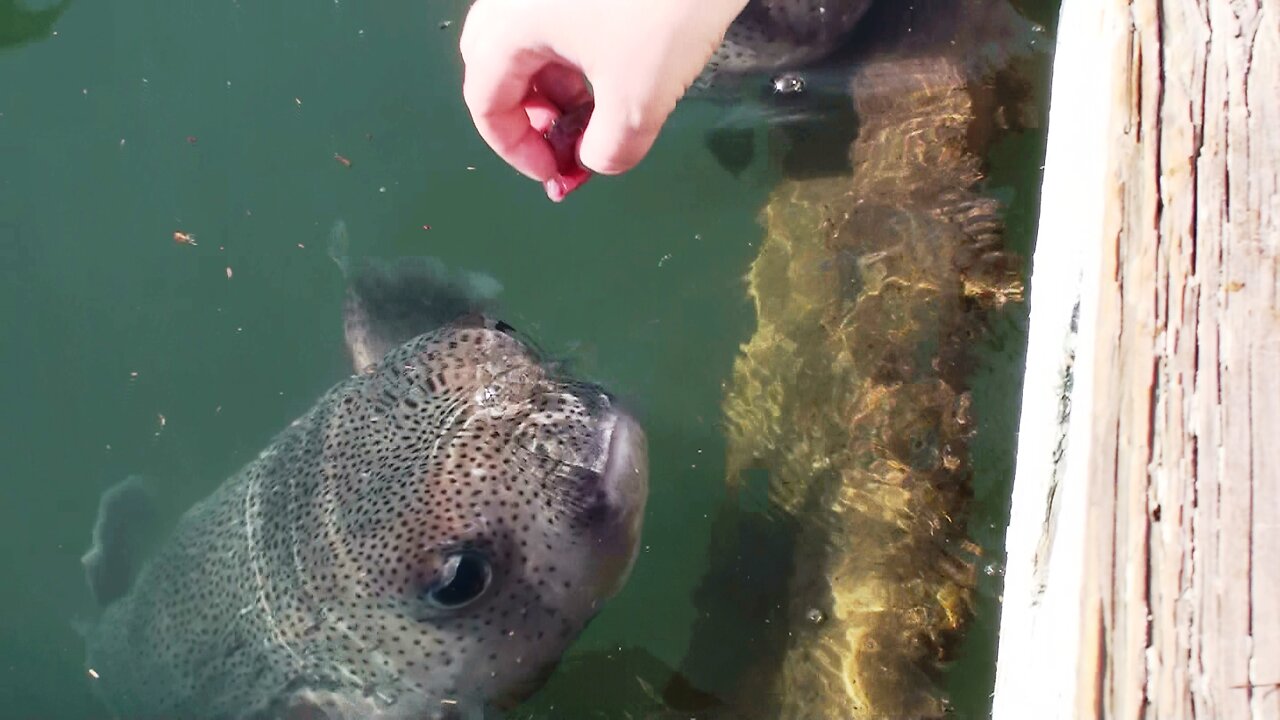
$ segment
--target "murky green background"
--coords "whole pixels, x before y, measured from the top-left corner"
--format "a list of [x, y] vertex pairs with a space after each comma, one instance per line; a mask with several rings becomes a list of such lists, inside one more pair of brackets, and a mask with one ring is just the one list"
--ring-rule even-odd
[[[339, 319], [342, 279], [325, 252], [329, 227], [345, 218], [357, 252], [379, 255], [435, 254], [453, 265], [489, 271], [504, 283], [508, 320], [552, 349], [574, 354], [588, 373], [629, 397], [647, 423], [652, 457], [652, 492], [643, 553], [628, 587], [573, 650], [641, 647], [673, 666], [680, 664], [694, 612], [688, 596], [703, 570], [710, 522], [724, 483], [718, 402], [737, 347], [754, 328], [741, 283], [760, 233], [755, 216], [768, 190], [768, 171], [757, 166], [738, 179], [718, 167], [701, 143], [713, 110], [690, 105], [681, 109], [644, 165], [622, 178], [596, 181], [559, 207], [495, 158], [474, 133], [461, 102], [457, 38], [464, 2], [331, 0], [283, 5], [232, 0], [70, 4], [45, 38], [40, 22], [19, 25], [28, 10], [52, 5], [0, 3], [0, 519], [0, 715], [18, 718], [97, 718], [73, 621], [89, 608], [80, 566], [100, 491], [133, 471], [154, 477], [175, 514], [214, 488], [346, 372]], [[1015, 310], [974, 390], [984, 426], [975, 448], [979, 484], [975, 534], [998, 561], [1007, 503], [1023, 332]], [[992, 185], [1011, 201], [1011, 240], [1025, 249], [1033, 226], [1042, 140], [1030, 135], [1003, 143], [994, 155]], [[952, 683], [962, 716], [982, 713], [993, 678], [996, 576]], [[198, 246], [175, 244], [175, 230], [195, 235]]]

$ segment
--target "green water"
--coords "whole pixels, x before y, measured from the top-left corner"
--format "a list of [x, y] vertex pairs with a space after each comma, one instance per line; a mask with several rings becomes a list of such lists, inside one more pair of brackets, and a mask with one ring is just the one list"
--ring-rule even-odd
[[[742, 281], [761, 231], [755, 217], [770, 188], [759, 171], [738, 179], [721, 169], [701, 144], [710, 110], [684, 107], [642, 167], [620, 179], [596, 180], [560, 207], [496, 159], [475, 135], [461, 102], [456, 39], [465, 3], [339, 0], [282, 6], [245, 2], [71, 3], [60, 17], [32, 17], [10, 0], [0, 0], [0, 382], [0, 468], [0, 709], [4, 718], [101, 718], [89, 691], [74, 619], [89, 609], [80, 565], [101, 490], [134, 471], [154, 478], [175, 514], [209, 492], [346, 372], [339, 318], [342, 279], [324, 251], [331, 223], [345, 218], [358, 252], [386, 256], [429, 254], [502, 280], [508, 321], [552, 349], [574, 354], [585, 370], [636, 405], [650, 436], [652, 491], [642, 554], [627, 588], [589, 629], [572, 652], [638, 646], [672, 667], [680, 664], [695, 613], [689, 597], [704, 568], [711, 521], [724, 487], [719, 405], [735, 352], [754, 328]], [[1002, 543], [1023, 336], [1015, 317], [979, 380], [989, 388], [976, 525], [982, 544], [996, 552]], [[1022, 137], [1003, 146], [992, 180], [1013, 197], [1013, 237], [1031, 237], [1040, 140]], [[991, 685], [995, 611], [989, 601], [954, 684], [960, 710], [983, 708]], [[175, 230], [195, 235], [196, 246], [174, 243]]]

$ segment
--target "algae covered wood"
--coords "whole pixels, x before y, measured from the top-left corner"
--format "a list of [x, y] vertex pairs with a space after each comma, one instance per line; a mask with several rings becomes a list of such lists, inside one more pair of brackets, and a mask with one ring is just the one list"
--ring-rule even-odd
[[[968, 538], [974, 472], [970, 447], [977, 426], [971, 385], [977, 347], [1022, 294], [1022, 260], [1005, 250], [1002, 202], [986, 192], [983, 156], [1004, 122], [1020, 116], [1026, 93], [998, 90], [1019, 78], [1004, 62], [1033, 55], [1025, 20], [1004, 0], [981, 3], [901, 7], [901, 25], [877, 25], [884, 46], [868, 49], [849, 77], [849, 102], [859, 122], [847, 149], [850, 171], [828, 174], [798, 173], [776, 186], [762, 214], [765, 238], [746, 278], [758, 325], [736, 360], [725, 393], [727, 473], [732, 491], [715, 523], [709, 572], [694, 598], [701, 612], [682, 669], [694, 685], [723, 700], [722, 716], [737, 720], [835, 718], [941, 718], [950, 715], [952, 703], [941, 680], [974, 611], [975, 567], [981, 552]], [[992, 58], [976, 50], [1000, 46]]]
[[[1154, 717], [1280, 717], [1280, 181], [1280, 7], [1274, 2], [1107, 2], [1094, 7], [1066, 0], [1058, 49], [1040, 242], [1033, 278], [1032, 357], [1054, 339], [1035, 335], [1039, 282], [1060, 269], [1038, 262], [1048, 243], [1080, 247], [1080, 324], [1074, 380], [1068, 387], [1068, 448], [1052, 450], [1066, 466], [1055, 488], [1044, 480], [1045, 463], [1034, 425], [1052, 420], [1025, 400], [995, 707], [997, 717]], [[1103, 111], [1107, 117], [1097, 132], [1055, 154], [1075, 132], [1070, 119]], [[1026, 685], [1047, 677], [1055, 702], [1037, 699]], [[1092, 163], [1102, 189], [1054, 181], [1087, 175]], [[1024, 640], [1054, 625], [1065, 630], [1049, 645]], [[1077, 233], [1063, 232], [1066, 209], [1079, 220]], [[1092, 103], [1077, 91], [1088, 81], [1097, 88]], [[1033, 519], [1057, 517], [1032, 536]], [[1054, 549], [1049, 558], [1028, 549], [1048, 544]], [[1045, 297], [1045, 306], [1068, 304], [1070, 299]]]

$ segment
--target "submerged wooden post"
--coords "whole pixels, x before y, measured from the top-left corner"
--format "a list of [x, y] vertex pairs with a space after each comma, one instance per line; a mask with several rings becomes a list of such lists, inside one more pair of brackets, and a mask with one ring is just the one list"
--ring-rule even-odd
[[1059, 717], [1280, 718], [1280, 3], [1275, 0], [1064, 0], [1055, 65], [1041, 221], [1032, 280], [1032, 324], [1008, 553], [994, 716], [1009, 719]]

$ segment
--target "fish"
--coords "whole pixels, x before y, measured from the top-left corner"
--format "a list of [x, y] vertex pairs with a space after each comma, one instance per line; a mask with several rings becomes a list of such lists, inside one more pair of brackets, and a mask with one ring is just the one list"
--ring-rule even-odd
[[750, 0], [726, 30], [725, 36], [694, 83], [696, 90], [705, 90], [733, 78], [771, 72], [781, 75], [794, 72], [828, 58], [842, 48], [872, 5], [872, 0]]
[[[828, 134], [827, 127], [837, 127], [846, 135], [845, 126], [852, 126], [848, 95], [849, 62], [842, 58], [871, 6], [872, 0], [750, 0], [727, 28], [724, 36], [683, 98], [714, 109], [712, 125], [705, 129], [705, 145], [719, 166], [740, 178], [756, 158], [757, 128], [775, 128], [788, 137], [802, 137], [816, 133]], [[843, 143], [843, 136], [830, 140], [824, 137], [819, 144]], [[694, 116], [676, 115], [675, 125], [686, 118], [695, 123]]]
[[583, 628], [624, 585], [637, 556], [648, 490], [648, 453], [644, 428], [607, 390], [544, 361], [528, 340], [494, 315], [499, 284], [486, 274], [451, 271], [439, 260], [354, 261], [344, 256], [346, 228], [334, 229], [336, 257], [347, 279], [343, 329], [354, 374], [335, 384], [248, 463], [166, 529], [151, 479], [133, 475], [104, 493], [83, 565], [97, 612], [85, 627], [86, 671], [95, 692], [114, 717], [249, 720], [280, 718], [457, 720], [489, 717], [517, 705], [542, 685]]
[[[991, 11], [989, 4], [901, 4], [868, 0], [749, 0], [727, 29], [723, 39], [689, 89], [689, 97], [704, 97], [730, 105], [747, 102], [793, 104], [807, 96], [849, 95], [850, 81], [871, 56], [883, 60], [887, 55], [910, 54], [935, 43], [939, 32], [953, 31], [949, 40], [961, 47], [977, 64], [992, 68], [1007, 61], [1012, 48], [1032, 49], [1045, 28]], [[974, 32], [959, 19], [967, 14], [979, 15], [980, 30]], [[799, 114], [794, 110], [774, 112], [784, 118]], [[919, 30], [924, 39], [903, 36]], [[898, 90], [910, 91], [908, 79]]]

